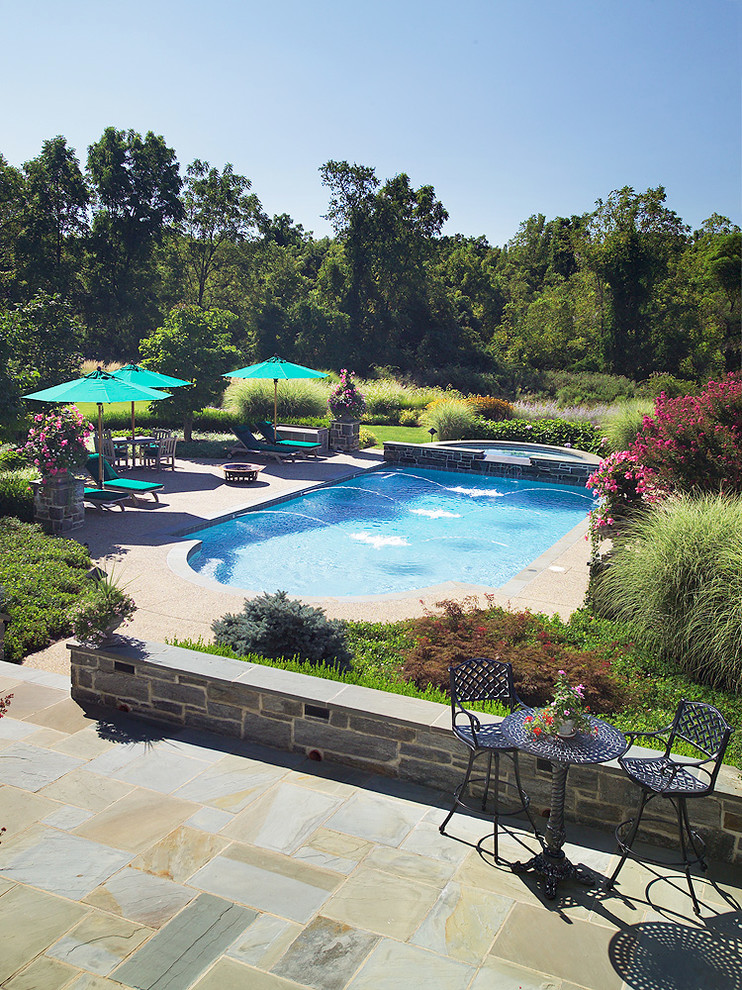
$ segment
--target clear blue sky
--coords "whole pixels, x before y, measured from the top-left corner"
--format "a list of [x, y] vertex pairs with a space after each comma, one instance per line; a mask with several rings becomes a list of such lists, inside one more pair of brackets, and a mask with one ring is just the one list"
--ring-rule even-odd
[[228, 161], [249, 179], [268, 214], [286, 212], [318, 236], [328, 232], [326, 193], [317, 168], [331, 158], [373, 166], [382, 180], [404, 170], [415, 186], [431, 183], [451, 216], [444, 232], [487, 236], [493, 244], [505, 244], [528, 215], [567, 216], [588, 211], [614, 188], [665, 185], [668, 205], [694, 228], [715, 211], [741, 224], [741, 0], [349, 0], [124, 0], [29, 0], [0, 0], [2, 30], [0, 152], [15, 166], [37, 155], [44, 139], [63, 133], [84, 165], [88, 147], [107, 126], [162, 134], [184, 168], [197, 156], [219, 167]]

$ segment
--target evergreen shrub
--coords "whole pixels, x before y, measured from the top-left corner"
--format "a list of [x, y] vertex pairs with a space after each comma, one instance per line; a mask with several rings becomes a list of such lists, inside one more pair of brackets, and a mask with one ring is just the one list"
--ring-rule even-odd
[[5, 635], [5, 660], [19, 662], [30, 653], [48, 646], [51, 642], [71, 634], [70, 609], [90, 585], [87, 575], [90, 565], [89, 549], [73, 540], [46, 535], [38, 525], [26, 523], [12, 517], [0, 518], [0, 583], [7, 595], [6, 611], [11, 615], [11, 623]]
[[33, 522], [34, 506], [33, 491], [30, 485], [30, 481], [38, 477], [37, 470], [30, 468], [14, 470], [0, 470], [0, 517], [10, 516], [26, 522]]
[[532, 421], [519, 419], [484, 424], [484, 435], [480, 432], [478, 438], [483, 439], [529, 442], [560, 446], [570, 446], [576, 449], [598, 454], [601, 448], [601, 434], [592, 423], [585, 421], [579, 422], [557, 419], [536, 420]]
[[227, 614], [212, 624], [216, 643], [231, 648], [239, 655], [257, 653], [269, 658], [294, 658], [314, 664], [325, 663], [332, 664], [342, 671], [351, 667], [351, 655], [348, 649], [342, 623], [327, 618], [324, 611], [289, 598], [283, 590], [273, 595], [268, 594], [246, 601], [241, 614]]

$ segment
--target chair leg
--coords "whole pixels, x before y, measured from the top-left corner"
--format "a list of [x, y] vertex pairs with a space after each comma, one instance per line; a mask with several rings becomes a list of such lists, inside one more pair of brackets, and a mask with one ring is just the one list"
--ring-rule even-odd
[[494, 807], [493, 813], [494, 839], [493, 850], [495, 864], [499, 863], [499, 801], [500, 779], [500, 756], [498, 752], [494, 752], [495, 772]]
[[651, 796], [648, 792], [642, 791], [638, 809], [630, 830], [625, 841], [621, 842], [622, 850], [622, 855], [617, 866], [609, 880], [604, 884], [604, 889], [608, 890], [612, 889], [619, 873], [622, 868], [636, 837], [641, 819], [647, 802]]
[[[486, 810], [487, 799], [490, 786], [493, 753], [491, 750], [488, 754], [487, 767], [483, 794], [481, 807], [483, 812]], [[496, 772], [499, 778], [498, 765], [496, 761]], [[495, 796], [495, 800], [497, 800], [497, 793]], [[497, 756], [495, 756], [495, 760], [497, 761]], [[496, 787], [497, 785], [497, 779], [496, 781]]]
[[686, 836], [694, 853], [705, 866], [704, 858], [699, 856], [689, 823], [685, 798], [680, 796], [676, 808], [682, 857], [685, 868], [685, 873], [695, 914], [700, 916], [700, 906], [693, 886], [691, 872], [691, 865], [688, 855]]
[[465, 791], [468, 785], [471, 774], [476, 753], [473, 749], [470, 754], [469, 762], [463, 782], [457, 789], [455, 793], [453, 806], [445, 819], [439, 827], [439, 833], [445, 834], [445, 828], [453, 815], [456, 811], [459, 804], [459, 795]]

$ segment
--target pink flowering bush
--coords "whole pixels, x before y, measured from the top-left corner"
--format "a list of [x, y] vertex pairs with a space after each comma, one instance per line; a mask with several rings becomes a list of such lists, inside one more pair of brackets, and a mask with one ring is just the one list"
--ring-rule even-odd
[[70, 468], [80, 467], [84, 464], [88, 453], [86, 443], [93, 430], [92, 425], [86, 421], [75, 407], [66, 407], [58, 411], [48, 414], [38, 413], [33, 418], [33, 424], [29, 432], [27, 441], [22, 449], [31, 462], [37, 467], [43, 477], [51, 477]]
[[336, 418], [345, 418], [360, 419], [366, 408], [366, 402], [364, 396], [358, 390], [353, 380], [352, 373], [343, 368], [340, 373], [340, 382], [332, 391], [328, 401], [328, 405], [332, 414]]
[[641, 431], [631, 450], [637, 461], [653, 474], [660, 485], [678, 492], [742, 492], [742, 377], [731, 374], [719, 382], [711, 381], [700, 394], [670, 399], [664, 393], [656, 400], [654, 416], [645, 416]]
[[591, 532], [595, 538], [620, 534], [619, 524], [636, 517], [641, 510], [673, 493], [742, 492], [742, 378], [731, 374], [720, 382], [711, 382], [700, 394], [671, 399], [663, 393], [656, 401], [654, 416], [645, 416], [637, 440], [625, 451], [615, 453], [602, 461], [599, 467], [589, 478], [587, 484], [601, 499], [601, 505], [591, 514]]

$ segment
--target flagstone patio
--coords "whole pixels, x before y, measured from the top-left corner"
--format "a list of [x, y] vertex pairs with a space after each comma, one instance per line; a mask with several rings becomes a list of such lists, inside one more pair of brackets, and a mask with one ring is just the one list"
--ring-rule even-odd
[[[696, 918], [682, 875], [628, 862], [613, 893], [566, 883], [553, 903], [543, 899], [536, 879], [493, 864], [487, 822], [458, 815], [449, 823], [450, 837], [437, 832], [449, 797], [438, 792], [205, 733], [167, 730], [123, 715], [84, 713], [70, 698], [67, 678], [49, 672], [1, 663], [0, 693], [14, 692], [9, 715], [0, 721], [0, 823], [7, 828], [0, 845], [0, 986], [13, 990], [188, 990], [289, 990], [308, 986], [317, 990], [431, 990], [502, 990], [739, 989], [742, 985], [742, 871], [716, 863], [697, 883], [703, 914]], [[614, 860], [611, 835], [569, 825], [569, 856], [605, 876]], [[510, 860], [525, 858], [536, 841], [516, 824], [501, 841], [501, 853]]]

